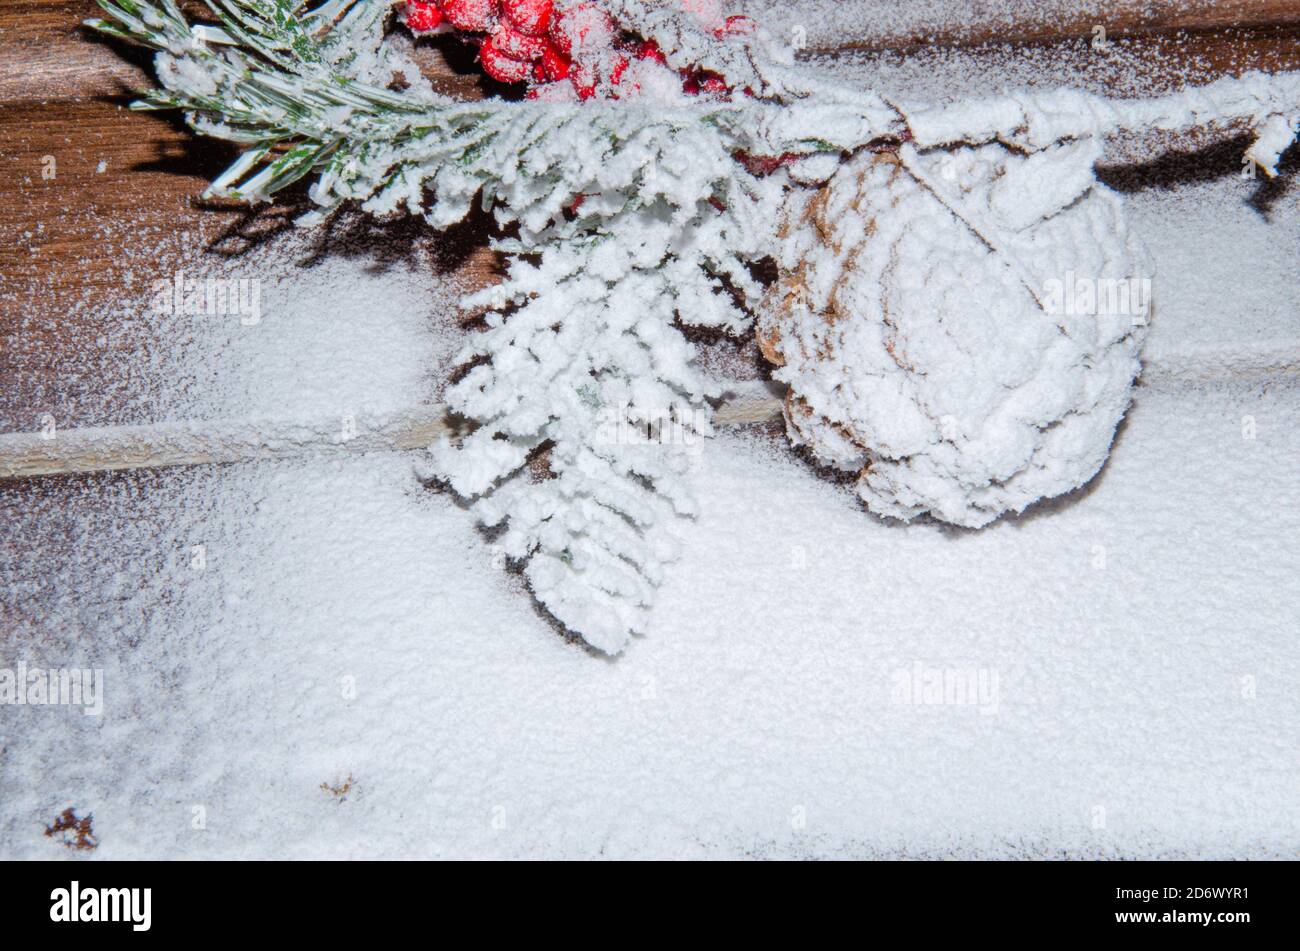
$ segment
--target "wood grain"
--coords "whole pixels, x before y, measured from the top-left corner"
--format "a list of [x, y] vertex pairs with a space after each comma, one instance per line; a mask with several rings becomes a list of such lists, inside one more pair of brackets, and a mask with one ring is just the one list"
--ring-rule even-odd
[[909, 50], [922, 46], [964, 47], [1000, 43], [1022, 44], [1090, 37], [1100, 25], [1108, 37], [1169, 35], [1184, 31], [1210, 31], [1248, 27], [1300, 27], [1300, 5], [1293, 0], [1125, 0], [1107, 4], [1102, 12], [1082, 8], [1077, 14], [1061, 17], [1056, 7], [1045, 5], [1040, 15], [1031, 7], [1016, 6], [1018, 16], [1013, 26], [1006, 23], [1001, 4], [971, 0], [967, 14], [958, 22], [931, 29], [909, 28], [903, 19], [898, 27], [881, 30], [873, 22], [871, 37], [845, 37], [832, 48], [814, 48], [818, 51], [853, 49], [868, 50]]
[[[43, 101], [91, 98], [112, 94], [122, 95], [149, 85], [148, 67], [151, 52], [107, 37], [82, 26], [84, 20], [101, 16], [102, 12], [93, 0], [6, 0], [0, 16], [0, 101]], [[442, 55], [431, 51], [430, 44], [420, 44], [427, 54], [421, 63], [444, 92], [470, 98], [480, 86], [480, 78], [464, 69], [453, 68]], [[187, 2], [181, 6], [201, 19], [211, 19], [211, 14], [201, 3]], [[437, 51], [451, 46], [449, 39], [437, 39], [432, 45]], [[468, 66], [463, 57], [453, 57], [459, 66]]]
[[1057, 63], [1057, 69], [1044, 71], [1059, 75], [1059, 81], [1122, 97], [1139, 87], [1148, 96], [1190, 84], [1204, 83], [1227, 75], [1238, 76], [1250, 71], [1278, 72], [1300, 69], [1300, 24], [1284, 25], [1256, 24], [1211, 29], [1205, 28], [1109, 35], [1104, 49], [1093, 48], [1091, 35], [1036, 37], [952, 46], [930, 43], [904, 48], [883, 48], [850, 44], [834, 50], [816, 50], [810, 55], [814, 60], [834, 62], [849, 57], [888, 61], [939, 59], [960, 55], [974, 69], [984, 62], [995, 76], [1001, 63], [1011, 56], [1032, 57], [1040, 64]]

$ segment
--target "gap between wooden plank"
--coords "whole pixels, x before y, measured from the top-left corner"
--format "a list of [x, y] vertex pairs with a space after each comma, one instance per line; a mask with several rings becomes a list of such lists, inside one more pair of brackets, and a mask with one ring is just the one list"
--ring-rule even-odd
[[[468, 431], [465, 423], [449, 415], [445, 406], [431, 405], [384, 415], [342, 416], [324, 420], [220, 420], [61, 430], [53, 422], [46, 432], [0, 435], [0, 479], [27, 479], [44, 476], [270, 460], [340, 452], [352, 454], [425, 449], [444, 436], [453, 437]], [[1300, 352], [1266, 351], [1247, 354], [1200, 354], [1194, 363], [1151, 361], [1145, 364], [1140, 383], [1145, 390], [1156, 390], [1211, 384], [1245, 385], [1300, 380]], [[765, 423], [781, 418], [784, 388], [776, 383], [754, 381], [732, 386], [715, 410], [713, 422], [720, 427], [735, 427]]]

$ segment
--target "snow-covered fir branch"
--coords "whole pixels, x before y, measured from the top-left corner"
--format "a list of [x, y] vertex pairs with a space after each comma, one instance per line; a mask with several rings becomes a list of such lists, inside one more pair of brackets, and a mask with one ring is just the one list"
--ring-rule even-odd
[[[558, 619], [602, 651], [618, 652], [632, 632], [643, 631], [652, 595], [677, 547], [669, 528], [674, 516], [695, 513], [685, 477], [693, 440], [709, 432], [708, 384], [692, 365], [693, 348], [674, 326], [675, 321], [739, 332], [751, 322], [743, 304], [756, 302], [760, 292], [745, 263], [767, 253], [769, 223], [778, 212], [783, 190], [771, 181], [736, 173], [734, 160], [705, 127], [667, 125], [647, 130], [599, 163], [598, 189], [584, 198], [574, 221], [554, 224], [537, 234], [523, 224], [519, 240], [503, 244], [514, 255], [506, 281], [483, 292], [470, 302], [491, 308], [488, 330], [476, 337], [461, 357], [481, 361], [448, 392], [449, 406], [479, 425], [458, 449], [445, 442], [435, 452], [436, 465], [461, 495], [476, 498], [475, 510], [486, 525], [508, 524], [501, 543], [509, 556], [527, 562], [525, 572], [537, 597]], [[529, 455], [541, 452], [550, 478], [537, 481], [520, 472]], [[566, 142], [548, 142], [561, 161]]]

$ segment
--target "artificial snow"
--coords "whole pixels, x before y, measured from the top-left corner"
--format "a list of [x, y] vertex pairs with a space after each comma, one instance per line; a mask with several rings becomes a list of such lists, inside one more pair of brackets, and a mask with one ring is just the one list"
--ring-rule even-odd
[[[774, 439], [728, 434], [707, 445], [698, 474], [703, 512], [665, 586], [647, 635], [617, 661], [602, 660], [555, 635], [449, 497], [419, 487], [402, 455], [244, 466], [103, 479], [42, 490], [34, 506], [6, 498], [7, 657], [106, 668], [106, 712], [97, 720], [63, 708], [5, 707], [0, 838], [6, 858], [70, 855], [41, 831], [65, 807], [93, 814], [99, 857], [1090, 855], [1290, 856], [1300, 827], [1295, 736], [1300, 707], [1293, 643], [1300, 555], [1282, 542], [1300, 530], [1293, 494], [1300, 454], [1294, 387], [1265, 393], [1186, 390], [1143, 397], [1102, 480], [1080, 498], [976, 534], [883, 525], [861, 512], [849, 494], [814, 477]], [[984, 678], [985, 688], [943, 703], [926, 686], [943, 676]], [[190, 546], [206, 544], [206, 569], [191, 568]], [[1242, 416], [1257, 420], [1256, 439], [1242, 440]], [[326, 791], [352, 780], [346, 802]], [[35, 538], [22, 559], [9, 546]]]

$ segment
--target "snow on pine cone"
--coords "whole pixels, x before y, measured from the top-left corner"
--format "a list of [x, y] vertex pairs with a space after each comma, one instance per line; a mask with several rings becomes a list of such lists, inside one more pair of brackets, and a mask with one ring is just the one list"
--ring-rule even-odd
[[1083, 139], [1026, 156], [995, 144], [918, 153], [905, 145], [900, 155], [864, 153], [843, 166], [819, 192], [792, 194], [781, 230], [780, 277], [770, 290], [758, 327], [759, 345], [790, 388], [785, 407], [788, 433], [824, 464], [859, 473], [858, 491], [871, 511], [907, 520], [923, 514], [972, 528], [1085, 484], [1100, 470], [1129, 401], [1149, 318], [1150, 269], [1144, 251], [1128, 231], [1118, 196], [1094, 180], [1097, 144]]

